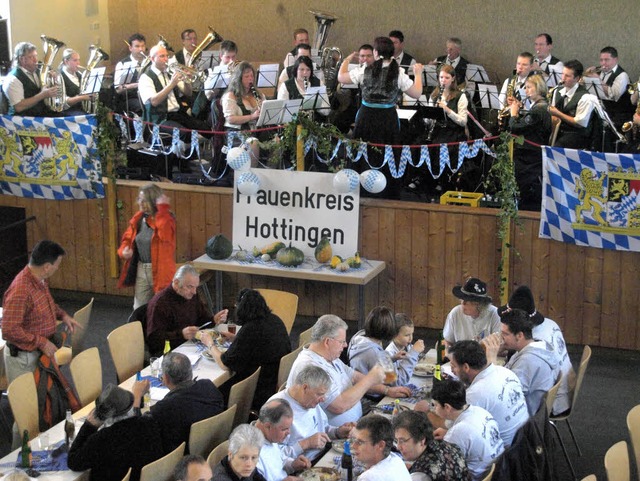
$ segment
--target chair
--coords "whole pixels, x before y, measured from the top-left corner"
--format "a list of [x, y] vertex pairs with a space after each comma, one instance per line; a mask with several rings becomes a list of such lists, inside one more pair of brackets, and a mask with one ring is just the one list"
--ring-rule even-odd
[[296, 359], [298, 355], [302, 350], [302, 345], [295, 350], [290, 353], [283, 356], [280, 361], [278, 373], [278, 378], [277, 385], [279, 389], [282, 389], [287, 380], [291, 370], [292, 366]]
[[229, 441], [227, 440], [220, 444], [215, 448], [212, 451], [208, 456], [207, 461], [212, 470], [213, 471], [223, 458], [228, 454], [229, 446]]
[[312, 328], [310, 328], [300, 333], [298, 346], [300, 347], [304, 347], [305, 345], [309, 344], [311, 340], [311, 336]]
[[229, 406], [237, 405], [237, 409], [234, 417], [233, 428], [240, 424], [248, 422], [253, 399], [261, 369], [259, 366], [258, 369], [251, 375], [245, 379], [233, 385], [230, 390], [228, 405]]
[[640, 471], [640, 404], [634, 407], [629, 411], [626, 419], [627, 421], [627, 426], [632, 445], [634, 455], [637, 469]]
[[131, 323], [128, 323], [113, 330], [107, 337], [110, 352], [115, 366], [118, 382], [120, 383], [132, 376], [138, 371], [142, 370], [144, 359], [144, 339], [141, 322], [136, 321]]
[[583, 480], [580, 481], [597, 481], [597, 477], [596, 476], [592, 474], [593, 475], [589, 475], [581, 479]]
[[626, 441], [620, 441], [608, 449], [605, 455], [604, 463], [608, 481], [630, 481], [630, 470], [628, 449]]
[[183, 457], [186, 443], [183, 442], [173, 451], [161, 458], [142, 467], [140, 475], [140, 481], [173, 481], [173, 473], [176, 466]]
[[21, 375], [12, 382], [10, 384], [7, 392], [9, 401], [18, 430], [21, 439], [24, 429], [28, 431], [30, 440], [38, 436], [39, 432], [39, 410], [36, 386], [33, 373], [26, 373]]
[[576, 378], [576, 384], [573, 392], [571, 408], [567, 412], [560, 415], [549, 415], [549, 420], [558, 438], [565, 457], [572, 472], [575, 479], [575, 471], [569, 457], [565, 446], [556, 424], [559, 421], [566, 421], [568, 429], [576, 447], [579, 456], [583, 456], [569, 422], [569, 417], [574, 410], [583, 379], [592, 354], [591, 346], [585, 345]]
[[192, 424], [189, 437], [189, 453], [192, 455], [200, 455], [204, 457], [208, 456], [212, 450], [229, 437], [237, 408], [237, 405], [233, 405], [226, 410], [219, 414]]
[[490, 468], [486, 475], [482, 479], [482, 481], [491, 481], [491, 479], [495, 470], [495, 465], [496, 464], [492, 463]]
[[123, 478], [122, 481], [129, 481], [131, 476], [132, 468], [129, 468], [129, 469], [126, 474]]
[[561, 124], [561, 119], [557, 117], [552, 116], [551, 121], [552, 119], [552, 129], [549, 141], [549, 146], [554, 146], [557, 139], [557, 138]]
[[562, 379], [562, 373], [560, 373], [557, 381], [549, 390], [546, 394], [545, 400], [547, 411], [550, 416], [553, 409], [553, 407]]
[[268, 289], [256, 289], [264, 298], [268, 306], [283, 322], [287, 330], [287, 333], [290, 333], [296, 317], [298, 304], [298, 296], [290, 292]]
[[74, 357], [81, 353], [83, 349], [83, 340], [85, 336], [93, 306], [94, 298], [91, 298], [91, 301], [85, 306], [74, 313], [73, 318], [79, 325], [71, 336], [71, 347], [65, 346], [61, 347], [55, 354], [56, 360], [60, 366], [70, 363], [73, 357]]
[[102, 368], [98, 347], [93, 347], [82, 352], [71, 360], [70, 370], [74, 385], [80, 402], [83, 407], [96, 400], [102, 390]]
[[135, 309], [128, 318], [127, 323], [131, 323], [137, 321], [141, 323], [144, 341], [144, 365], [148, 364], [150, 358], [150, 354], [147, 339], [147, 316], [148, 304], [144, 304]]

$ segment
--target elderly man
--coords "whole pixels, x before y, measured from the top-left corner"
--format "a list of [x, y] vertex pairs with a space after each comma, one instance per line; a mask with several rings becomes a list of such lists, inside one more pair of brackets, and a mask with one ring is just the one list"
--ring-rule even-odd
[[495, 360], [498, 350], [502, 348], [516, 351], [505, 366], [517, 375], [520, 381], [530, 416], [535, 415], [547, 391], [555, 384], [560, 373], [558, 356], [551, 345], [543, 340], [534, 340], [532, 334], [533, 324], [527, 313], [520, 309], [506, 309], [501, 316], [502, 328], [501, 335], [492, 336], [484, 340], [487, 347], [487, 357], [490, 361]]
[[21, 375], [35, 370], [38, 360], [43, 353], [52, 358], [58, 348], [51, 340], [56, 330], [56, 320], [61, 320], [72, 333], [78, 325], [74, 319], [56, 304], [51, 295], [48, 285], [48, 279], [56, 273], [60, 266], [65, 250], [57, 243], [45, 239], [34, 246], [28, 264], [14, 279], [4, 295], [3, 303], [2, 335], [7, 344], [3, 354], [9, 383]]
[[482, 408], [468, 404], [465, 395], [465, 388], [462, 382], [449, 379], [434, 385], [432, 392], [432, 396], [435, 412], [440, 417], [453, 423], [449, 429], [439, 428], [434, 431], [434, 437], [459, 446], [465, 459], [473, 480], [483, 479], [485, 472], [504, 450], [504, 445], [499, 433], [498, 424], [489, 412]]
[[158, 356], [162, 354], [165, 341], [169, 341], [172, 349], [180, 345], [186, 340], [193, 339], [200, 325], [211, 322], [217, 324], [226, 321], [228, 310], [223, 310], [217, 313], [212, 317], [197, 295], [197, 290], [200, 280], [198, 272], [193, 266], [185, 264], [177, 270], [170, 285], [156, 294], [148, 303], [146, 335], [151, 356]]
[[264, 436], [265, 440], [261, 450], [257, 468], [267, 481], [292, 481], [297, 478], [288, 474], [311, 467], [310, 461], [302, 455], [294, 459], [288, 456], [281, 450], [279, 445], [283, 443], [285, 439], [289, 434], [293, 419], [293, 410], [287, 401], [283, 399], [275, 399], [269, 401], [260, 409], [259, 418], [255, 423], [255, 427], [259, 429]]
[[490, 334], [500, 332], [500, 321], [496, 307], [491, 304], [492, 298], [488, 295], [486, 282], [474, 277], [467, 279], [463, 286], [456, 286], [452, 289], [452, 293], [461, 300], [460, 304], [452, 309], [446, 318], [443, 333], [445, 343], [449, 346], [459, 341], [466, 340], [480, 340]]
[[361, 399], [368, 391], [394, 397], [406, 397], [408, 389], [403, 387], [391, 387], [383, 385], [384, 373], [383, 369], [379, 364], [365, 375], [344, 364], [339, 358], [343, 350], [347, 345], [346, 337], [347, 325], [342, 319], [337, 316], [329, 314], [320, 317], [312, 329], [310, 345], [301, 351], [294, 363], [287, 381], [287, 388], [294, 385], [299, 372], [308, 365], [315, 365], [320, 367], [328, 373], [332, 380], [331, 387], [324, 400], [320, 404], [327, 414], [330, 425], [339, 426], [346, 422], [356, 422], [362, 415]]
[[150, 50], [151, 66], [140, 76], [138, 87], [144, 110], [143, 120], [158, 124], [162, 124], [174, 127], [201, 130], [208, 130], [210, 126], [207, 122], [191, 117], [187, 112], [185, 104], [180, 102], [180, 97], [189, 98], [192, 94], [191, 83], [185, 82], [182, 73], [175, 71], [171, 77], [167, 74], [168, 54], [166, 48], [160, 45], [156, 45]]
[[293, 65], [295, 61], [296, 57], [296, 49], [297, 45], [302, 44], [310, 44], [309, 38], [309, 34], [307, 30], [303, 28], [299, 28], [293, 31], [293, 41], [294, 49], [288, 52], [283, 62], [283, 66], [286, 70], [286, 68]]
[[386, 481], [392, 479], [396, 481], [410, 481], [411, 477], [404, 463], [400, 457], [391, 451], [394, 440], [394, 432], [391, 422], [382, 415], [368, 415], [358, 421], [351, 437], [351, 449], [353, 457], [367, 468], [358, 478], [359, 481]]
[[38, 55], [36, 47], [28, 42], [20, 42], [14, 48], [14, 67], [4, 81], [2, 89], [9, 102], [9, 115], [35, 116], [52, 116], [57, 115], [46, 106], [44, 100], [59, 95], [60, 89], [57, 85], [45, 89], [40, 80], [40, 70], [38, 66]]
[[461, 57], [461, 53], [462, 41], [458, 38], [452, 37], [446, 40], [446, 50], [447, 54], [442, 56], [437, 57], [434, 61], [430, 62], [430, 64], [441, 65], [445, 64], [453, 67], [455, 71], [457, 85], [460, 86], [466, 82], [466, 70], [469, 63], [465, 58]]
[[211, 481], [213, 474], [208, 462], [201, 455], [187, 455], [181, 459], [174, 469], [173, 477], [174, 481]]
[[[453, 373], [467, 386], [466, 395], [467, 403], [484, 408], [492, 415], [497, 422], [505, 448], [511, 445], [516, 432], [521, 426], [527, 422], [529, 416], [521, 384], [517, 376], [511, 371], [503, 367], [487, 363], [487, 357], [485, 351], [479, 343], [474, 341], [459, 341], [449, 349], [449, 356]], [[429, 412], [430, 406], [421, 402], [416, 405], [416, 409]]]
[[[183, 442], [188, 442], [191, 424], [221, 413], [224, 409], [224, 403], [223, 396], [214, 384], [208, 379], [193, 380], [192, 366], [188, 357], [181, 353], [171, 352], [164, 355], [162, 363], [162, 382], [170, 390], [166, 396], [151, 407], [150, 414], [157, 422], [160, 427], [164, 453], [171, 452]], [[141, 407], [142, 397], [149, 388], [149, 380], [137, 381], [134, 385], [134, 407]]]
[[304, 454], [308, 459], [313, 460], [320, 454], [326, 443], [338, 438], [346, 438], [355, 423], [346, 423], [338, 427], [330, 425], [326, 414], [320, 406], [331, 386], [331, 378], [322, 368], [314, 365], [308, 365], [300, 371], [295, 379], [294, 384], [287, 389], [277, 393], [270, 399], [286, 399], [293, 409], [293, 423], [291, 427], [291, 432], [284, 448], [285, 452], [292, 457]]

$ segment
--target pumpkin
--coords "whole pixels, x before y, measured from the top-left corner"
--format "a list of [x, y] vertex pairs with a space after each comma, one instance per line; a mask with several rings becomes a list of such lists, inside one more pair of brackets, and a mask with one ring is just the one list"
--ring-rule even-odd
[[276, 255], [276, 261], [284, 266], [293, 267], [297, 266], [303, 263], [304, 259], [304, 255], [303, 251], [295, 247], [292, 247], [290, 243], [289, 247], [285, 247], [279, 250]]
[[275, 258], [278, 251], [285, 247], [285, 243], [278, 241], [277, 241], [270, 244], [269, 244], [261, 249], [261, 254], [268, 254], [271, 258]]
[[330, 261], [332, 256], [332, 248], [328, 238], [327, 237], [323, 237], [316, 247], [314, 252], [316, 260], [320, 263], [326, 263]]
[[354, 257], [349, 257], [346, 261], [351, 268], [359, 268], [361, 265], [361, 260], [358, 252], [356, 252]]
[[343, 262], [343, 260], [340, 256], [336, 255], [331, 258], [330, 267], [333, 269], [337, 268], [338, 265]]
[[245, 262], [253, 262], [253, 258], [249, 252], [245, 250], [240, 246], [238, 246], [239, 250], [236, 252], [235, 257], [238, 261]]
[[226, 259], [230, 257], [233, 251], [233, 247], [231, 241], [222, 234], [217, 234], [208, 240], [205, 251], [208, 256], [213, 259], [217, 260]]

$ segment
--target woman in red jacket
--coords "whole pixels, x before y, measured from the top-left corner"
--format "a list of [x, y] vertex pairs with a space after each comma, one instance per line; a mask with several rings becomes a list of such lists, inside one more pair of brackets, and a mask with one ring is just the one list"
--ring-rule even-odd
[[170, 284], [176, 269], [175, 259], [176, 237], [176, 228], [175, 217], [170, 210], [169, 199], [156, 184], [146, 184], [140, 190], [138, 201], [140, 209], [129, 221], [129, 225], [122, 238], [121, 244], [118, 250], [118, 255], [126, 261], [119, 280], [118, 287], [135, 286], [134, 303], [134, 310], [148, 302], [153, 295]]

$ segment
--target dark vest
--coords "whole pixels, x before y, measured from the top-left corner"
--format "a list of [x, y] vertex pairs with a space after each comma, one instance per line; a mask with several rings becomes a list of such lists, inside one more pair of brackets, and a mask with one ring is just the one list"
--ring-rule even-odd
[[[65, 87], [65, 93], [67, 97], [75, 97], [79, 95], [81, 91], [79, 86], [77, 85], [68, 77], [66, 72], [61, 72], [62, 77], [64, 81]], [[81, 80], [81, 75], [78, 73], [76, 73], [78, 80]]]
[[[460, 56], [460, 59], [458, 63], [455, 68], [456, 80], [457, 84], [460, 85], [466, 81], [466, 74], [467, 66], [469, 63], [467, 60]], [[447, 56], [446, 55], [437, 57], [436, 61], [442, 63], [446, 62]]]
[[[22, 83], [24, 91], [24, 99], [36, 96], [41, 90], [20, 68], [16, 67], [9, 73], [15, 76]], [[35, 105], [28, 109], [22, 111], [17, 115], [13, 106], [9, 106], [8, 115], [33, 116], [51, 116], [52, 114], [51, 110], [46, 107], [44, 101], [40, 101]], [[35, 75], [39, 75], [39, 69], [35, 71]]]
[[[144, 106], [144, 120], [153, 123], [160, 123], [166, 120], [168, 111], [168, 97], [157, 106], [152, 106], [150, 100], [147, 101]], [[160, 80], [153, 70], [149, 69], [144, 73], [152, 79], [156, 92], [160, 92], [164, 87], [160, 81]], [[173, 89], [177, 101], [179, 93], [177, 88]]]
[[403, 52], [402, 62], [400, 65], [401, 68], [405, 68], [406, 71], [408, 75], [413, 75], [412, 71], [410, 67], [412, 62], [414, 59], [414, 57], [405, 52]]
[[[589, 92], [581, 85], [579, 85], [571, 100], [567, 103], [559, 110], [571, 117], [575, 117], [578, 104], [583, 95], [587, 94]], [[578, 133], [584, 136], [588, 136], [590, 132], [590, 128], [594, 112], [592, 112], [588, 127], [576, 126], [571, 125], [565, 122], [561, 123], [560, 131], [564, 133]], [[553, 105], [557, 106], [562, 96], [561, 95], [559, 89], [555, 92]]]
[[177, 62], [183, 65], [186, 65], [185, 60], [184, 52], [182, 49], [175, 54], [175, 58]]
[[[631, 104], [630, 95], [626, 88], [623, 93], [617, 101], [607, 100], [603, 100], [603, 104], [608, 113], [613, 116], [619, 116], [623, 118], [623, 120], [629, 120], [625, 117], [631, 117], [635, 111], [635, 107]], [[611, 87], [618, 76], [625, 71], [619, 64], [617, 70], [611, 74], [605, 83], [609, 87]]]
[[364, 102], [375, 104], [395, 104], [398, 98], [400, 91], [398, 87], [397, 80], [393, 82], [392, 86], [388, 91], [386, 85], [386, 81], [389, 70], [388, 66], [382, 68], [378, 79], [374, 79], [372, 74], [373, 70], [372, 67], [365, 67], [364, 78], [362, 84], [362, 98]]
[[[294, 99], [301, 99], [304, 97], [300, 93], [297, 87], [296, 83], [295, 78], [289, 78], [285, 83], [285, 85], [289, 95], [289, 99], [293, 100]], [[313, 75], [309, 80], [309, 86], [316, 87], [320, 86], [320, 81]]]
[[[129, 99], [138, 99], [138, 93], [137, 89], [131, 89], [126, 91], [126, 94]], [[134, 83], [138, 82], [139, 72], [138, 68], [134, 68], [132, 74], [131, 80], [126, 83]], [[125, 63], [130, 62], [134, 60], [131, 56], [128, 56], [122, 59], [121, 59], [119, 63]]]

